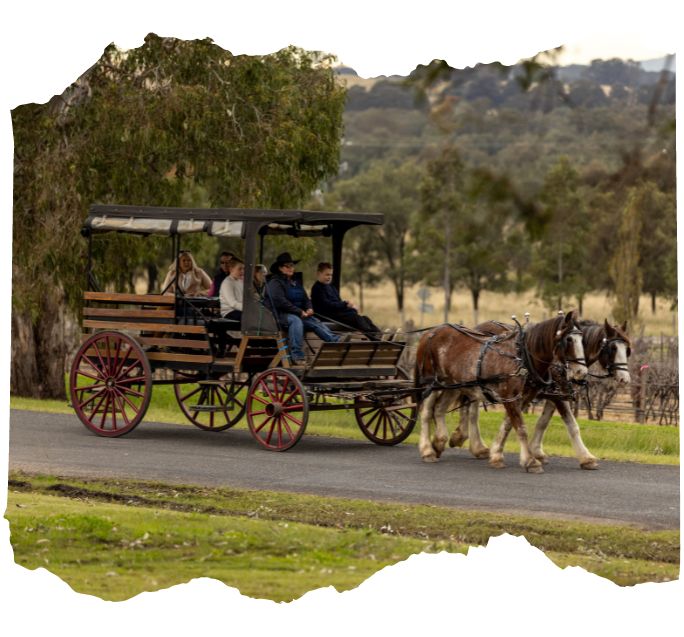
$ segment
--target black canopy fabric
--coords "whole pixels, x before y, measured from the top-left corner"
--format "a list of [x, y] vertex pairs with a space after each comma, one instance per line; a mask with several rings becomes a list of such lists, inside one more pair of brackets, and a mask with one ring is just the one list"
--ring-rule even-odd
[[198, 232], [204, 232], [214, 236], [244, 236], [244, 222], [254, 222], [261, 227], [260, 234], [292, 234], [296, 236], [317, 236], [329, 234], [329, 228], [340, 225], [348, 229], [355, 226], [364, 224], [379, 225], [383, 223], [383, 215], [376, 213], [329, 212], [322, 211], [219, 208], [209, 209], [118, 205], [92, 205], [84, 225], [84, 232], [122, 232], [147, 235], [152, 234], [165, 236]]

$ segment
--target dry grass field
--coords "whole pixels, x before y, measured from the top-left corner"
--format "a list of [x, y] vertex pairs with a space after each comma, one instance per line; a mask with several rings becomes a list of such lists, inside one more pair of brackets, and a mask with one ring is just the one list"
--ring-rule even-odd
[[[480, 299], [479, 321], [490, 320], [510, 321], [510, 316], [515, 313], [522, 322], [525, 311], [529, 312], [533, 321], [542, 321], [552, 315], [534, 295], [533, 290], [520, 294], [507, 294], [483, 292]], [[401, 322], [397, 308], [393, 286], [388, 283], [377, 287], [365, 289], [363, 313], [367, 314], [381, 327], [399, 327]], [[656, 314], [651, 313], [650, 298], [643, 295], [640, 306], [640, 324], [637, 328], [643, 327], [644, 335], [655, 336], [661, 335], [672, 336], [677, 334], [677, 313], [670, 310], [670, 302], [658, 298]], [[452, 308], [448, 321], [473, 326], [474, 320], [471, 297], [467, 290], [457, 290], [452, 297]], [[583, 318], [601, 321], [605, 318], [611, 319], [612, 299], [603, 294], [593, 294], [584, 299]], [[431, 294], [426, 302], [433, 306], [433, 311], [422, 316], [422, 328], [443, 322], [444, 296], [441, 288], [428, 288]], [[416, 328], [421, 327], [420, 299], [418, 295], [420, 284], [406, 289], [405, 300], [405, 321], [412, 320]], [[358, 290], [343, 286], [342, 297], [359, 304]], [[575, 304], [568, 302], [566, 309], [576, 308]]]

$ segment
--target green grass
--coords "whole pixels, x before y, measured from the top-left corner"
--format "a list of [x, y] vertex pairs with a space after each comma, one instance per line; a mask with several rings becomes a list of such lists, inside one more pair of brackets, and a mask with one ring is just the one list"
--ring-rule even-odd
[[[578, 419], [584, 442], [590, 451], [600, 459], [674, 465], [679, 465], [680, 444], [678, 427], [606, 421], [602, 422]], [[343, 410], [311, 413], [305, 435], [325, 435], [366, 440], [356, 424], [353, 411]], [[145, 417], [146, 421], [188, 424], [176, 402], [172, 386], [162, 385], [154, 387], [150, 406]], [[565, 426], [559, 416], [554, 416], [545, 436], [544, 449], [549, 455], [574, 456]], [[10, 396], [10, 408], [73, 414], [73, 410], [63, 401], [32, 399]], [[493, 440], [503, 418], [501, 410], [491, 410], [480, 414], [480, 424], [483, 438], [488, 444]], [[519, 445], [513, 431], [506, 446], [507, 451], [519, 451]], [[530, 435], [538, 416], [529, 413], [524, 417]], [[458, 414], [452, 413], [446, 418], [451, 430], [458, 424]], [[404, 444], [418, 444], [418, 427], [417, 427]], [[246, 418], [235, 426], [240, 429], [247, 429]]]
[[468, 546], [485, 544], [489, 538], [505, 532], [526, 537], [530, 543], [542, 549], [559, 566], [580, 566], [623, 585], [676, 579], [679, 574], [679, 535], [677, 531], [651, 531], [630, 527], [456, 510], [434, 506], [395, 504], [226, 488], [205, 488], [132, 481], [104, 481], [13, 473], [10, 477], [7, 512], [16, 562], [31, 569], [44, 565], [77, 590], [113, 600], [123, 600], [145, 590], [155, 590], [202, 576], [214, 577], [250, 596], [281, 600], [291, 600], [316, 587], [334, 585], [339, 591], [353, 588], [381, 568], [420, 552], [465, 552]]

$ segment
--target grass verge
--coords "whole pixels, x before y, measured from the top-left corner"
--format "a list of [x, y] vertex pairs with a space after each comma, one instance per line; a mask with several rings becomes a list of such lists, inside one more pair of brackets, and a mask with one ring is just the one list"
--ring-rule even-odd
[[[618, 422], [604, 422], [579, 419], [579, 424], [585, 444], [599, 459], [673, 465], [679, 465], [680, 442], [678, 427]], [[306, 435], [325, 435], [366, 440], [358, 428], [352, 411], [339, 411], [315, 412], [310, 414]], [[190, 425], [178, 408], [172, 386], [156, 386], [153, 391], [152, 399], [145, 419], [151, 422], [164, 422]], [[554, 416], [544, 438], [544, 449], [550, 456], [573, 456], [573, 450], [564, 424], [558, 416]], [[10, 408], [72, 414], [73, 410], [64, 401], [32, 399], [10, 396]], [[502, 411], [495, 409], [480, 413], [480, 426], [484, 441], [492, 441], [503, 419]], [[513, 431], [505, 448], [509, 451], [519, 451], [519, 445]], [[534, 414], [527, 414], [524, 419], [530, 433], [538, 416]], [[450, 430], [457, 426], [458, 420], [457, 412], [446, 416]], [[418, 444], [417, 428], [408, 438], [404, 444]], [[247, 429], [246, 419], [242, 418], [235, 428]]]
[[107, 481], [11, 473], [7, 511], [16, 561], [27, 568], [47, 567], [80, 592], [92, 593], [109, 600], [123, 600], [145, 590], [155, 590], [202, 576], [213, 577], [240, 589], [243, 594], [280, 601], [293, 599], [314, 588], [331, 585], [342, 591], [353, 588], [379, 569], [420, 552], [466, 552], [468, 546], [485, 544], [489, 537], [505, 533], [524, 536], [560, 566], [579, 566], [622, 585], [676, 579], [679, 574], [679, 533], [675, 531], [648, 531], [632, 527], [557, 520], [519, 515], [492, 514], [421, 505], [396, 504], [227, 488], [209, 488], [123, 480]]

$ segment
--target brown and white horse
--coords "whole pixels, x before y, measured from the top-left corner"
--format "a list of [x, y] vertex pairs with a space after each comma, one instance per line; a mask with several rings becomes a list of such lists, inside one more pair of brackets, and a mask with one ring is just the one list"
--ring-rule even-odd
[[[582, 380], [588, 372], [583, 357], [582, 334], [577, 326], [574, 311], [565, 315], [526, 328], [524, 332], [520, 329], [506, 330], [494, 335], [453, 325], [440, 326], [423, 335], [418, 345], [416, 356], [416, 385], [426, 387], [420, 407], [421, 428], [420, 432], [419, 453], [424, 461], [436, 461], [441, 455], [447, 443], [448, 433], [445, 417], [450, 408], [469, 403], [485, 401], [502, 403], [520, 441], [520, 463], [528, 472], [543, 473], [542, 464], [530, 451], [520, 405], [530, 375], [543, 385], [552, 365], [561, 365], [571, 380]], [[434, 436], [430, 439], [430, 425], [435, 422]], [[483, 453], [487, 451], [483, 444]]]
[[[606, 319], [603, 325], [590, 320], [583, 320], [578, 324], [582, 332], [583, 347], [588, 367], [597, 361], [606, 373], [605, 378], [614, 378], [619, 384], [628, 384], [630, 380], [628, 365], [631, 344], [626, 331], [626, 323], [621, 326], [610, 325]], [[582, 469], [596, 469], [598, 465], [597, 459], [587, 449], [581, 437], [580, 430], [569, 403], [560, 396], [547, 397], [544, 409], [535, 426], [535, 430], [529, 445], [533, 456], [544, 464], [549, 461], [542, 447], [542, 440], [553, 413], [557, 409], [566, 426], [576, 456]], [[490, 457], [490, 462], [495, 466], [502, 466], [503, 458], [503, 448], [511, 429], [511, 424], [508, 418], [504, 419], [491, 450], [487, 450], [481, 440], [478, 424], [478, 404], [471, 404], [461, 409], [461, 418], [459, 426], [450, 439], [450, 446], [460, 446], [470, 437], [470, 452], [477, 457]], [[491, 322], [480, 325], [478, 329], [495, 333], [501, 333], [511, 326]], [[531, 391], [526, 393], [522, 407], [523, 409], [540, 393]], [[464, 431], [466, 421], [468, 425], [468, 432]]]

